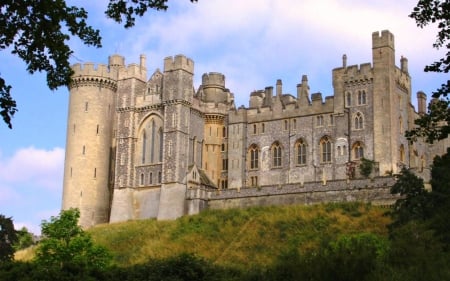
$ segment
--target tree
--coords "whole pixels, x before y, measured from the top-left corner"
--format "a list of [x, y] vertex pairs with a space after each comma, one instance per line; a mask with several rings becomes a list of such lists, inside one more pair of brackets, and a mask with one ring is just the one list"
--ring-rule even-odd
[[429, 194], [425, 189], [423, 180], [412, 173], [409, 169], [403, 168], [398, 177], [396, 182], [391, 189], [391, 194], [396, 194], [401, 196], [401, 198], [397, 199], [391, 212], [393, 220], [392, 226], [399, 226], [414, 220], [422, 220], [428, 217], [430, 208]]
[[[43, 0], [39, 1], [27, 0], [23, 1], [9, 0], [3, 0], [0, 6], [0, 24], [2, 28], [0, 32], [0, 50], [10, 50], [27, 64], [27, 71], [31, 74], [37, 71], [46, 73], [48, 87], [52, 90], [69, 85], [73, 72], [70, 66], [69, 59], [73, 52], [68, 45], [71, 36], [79, 38], [84, 44], [100, 48], [101, 44], [100, 32], [87, 24], [88, 13], [85, 9], [75, 6], [67, 6], [65, 0]], [[168, 0], [110, 0], [105, 15], [119, 23], [125, 18], [125, 28], [132, 27], [135, 23], [135, 16], [143, 16], [149, 9], [164, 10], [168, 8], [166, 4]], [[17, 111], [17, 105], [11, 94], [12, 86], [7, 84], [5, 80], [0, 75], [0, 115], [9, 128], [12, 128], [11, 119]], [[189, 0], [195, 3], [196, 0]]]
[[[447, 52], [445, 56], [432, 64], [425, 66], [424, 72], [435, 72], [448, 73], [450, 70], [450, 0], [419, 0], [417, 5], [409, 16], [415, 20], [417, 25], [422, 28], [430, 24], [437, 24], [438, 31], [436, 40], [432, 46], [437, 49], [442, 48], [446, 48]], [[437, 91], [433, 93], [432, 97], [441, 100], [436, 104], [431, 103], [427, 114], [416, 120], [417, 128], [407, 132], [406, 136], [413, 142], [419, 137], [425, 137], [426, 141], [432, 143], [437, 140], [446, 139], [450, 133], [450, 102], [449, 98], [450, 88], [450, 80], [446, 80]]]
[[41, 231], [44, 238], [40, 242], [36, 254], [36, 262], [48, 268], [58, 268], [62, 270], [70, 270], [84, 271], [88, 272], [92, 270], [101, 270], [107, 267], [111, 261], [111, 257], [105, 248], [94, 244], [90, 236], [78, 225], [78, 221], [80, 214], [77, 209], [62, 210], [58, 217], [51, 217], [50, 221], [43, 221]]
[[12, 218], [8, 218], [3, 215], [0, 215], [0, 262], [10, 261], [13, 260], [14, 254], [13, 244], [17, 241], [16, 231], [15, 231], [13, 223]]
[[16, 231], [17, 235], [17, 241], [14, 245], [14, 249], [17, 250], [15, 251], [27, 248], [33, 245], [34, 244], [33, 235], [34, 234], [30, 233], [26, 227], [22, 227], [20, 230]]

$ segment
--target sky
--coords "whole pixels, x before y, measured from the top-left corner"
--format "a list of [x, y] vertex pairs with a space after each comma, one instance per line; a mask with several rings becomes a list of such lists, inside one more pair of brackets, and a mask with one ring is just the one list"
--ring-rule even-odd
[[[347, 66], [371, 62], [371, 36], [374, 31], [389, 30], [395, 35], [396, 62], [399, 66], [401, 55], [409, 59], [409, 72], [412, 78], [413, 105], [415, 102], [415, 93], [422, 89], [428, 96], [448, 78], [443, 75], [423, 72], [424, 66], [443, 57], [444, 50], [436, 50], [431, 47], [438, 29], [434, 26], [419, 29], [409, 15], [417, 1], [407, 0], [398, 1], [386, 0], [372, 1], [334, 0], [200, 0], [194, 4], [187, 0], [169, 0], [169, 11], [153, 11], [138, 19], [135, 27], [128, 29], [106, 18], [104, 14], [108, 0], [89, 1], [69, 0], [67, 4], [85, 7], [89, 14], [88, 24], [101, 31], [103, 48], [87, 47], [75, 38], [68, 42], [73, 51], [71, 63], [83, 63], [90, 62], [107, 64], [109, 55], [118, 54], [125, 56], [126, 64], [139, 63], [140, 54], [146, 54], [148, 75], [152, 74], [157, 68], [163, 70], [163, 58], [183, 54], [195, 61], [194, 87], [198, 88], [203, 72], [220, 72], [226, 75], [226, 86], [234, 94], [236, 107], [244, 104], [247, 108], [250, 92], [275, 85], [278, 78], [283, 80], [283, 93], [296, 94], [296, 85], [301, 82], [302, 75], [307, 75], [312, 94], [319, 91], [325, 96], [333, 95], [331, 72], [333, 68], [341, 67], [343, 54], [347, 55]], [[34, 233], [39, 235], [41, 220], [48, 220], [59, 213], [61, 207], [63, 174], [69, 92], [64, 87], [54, 91], [48, 90], [44, 73], [27, 74], [24, 62], [3, 49], [0, 53], [0, 74], [12, 87], [12, 96], [16, 99], [19, 110], [14, 117], [12, 131], [0, 122], [0, 214], [13, 218], [16, 230], [24, 226]]]

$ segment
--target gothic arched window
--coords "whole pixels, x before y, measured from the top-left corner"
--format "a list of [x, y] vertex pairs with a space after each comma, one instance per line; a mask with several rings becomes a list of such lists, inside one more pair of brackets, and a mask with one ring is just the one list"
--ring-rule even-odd
[[299, 139], [296, 143], [296, 151], [297, 165], [305, 165], [307, 160], [306, 161], [307, 153], [307, 146], [304, 140], [303, 139]]
[[250, 165], [250, 169], [258, 169], [259, 167], [259, 151], [258, 147], [254, 144], [251, 147], [250, 145], [249, 153]]
[[163, 124], [162, 119], [155, 115], [152, 115], [144, 121], [140, 127], [138, 134], [139, 137], [137, 147], [136, 153], [137, 153], [136, 159], [139, 164], [147, 164], [154, 163], [162, 161], [163, 141], [163, 135], [162, 126]]
[[328, 136], [324, 136], [320, 141], [321, 160], [322, 163], [330, 163], [331, 161], [331, 141], [329, 137]]
[[354, 128], [358, 130], [363, 129], [364, 125], [363, 117], [361, 113], [359, 112], [357, 113], [356, 114], [354, 120]]
[[277, 142], [273, 144], [271, 149], [272, 153], [272, 167], [273, 167], [277, 168], [282, 166], [282, 149], [279, 143]]
[[353, 146], [354, 159], [358, 160], [364, 157], [364, 148], [362, 143], [358, 141], [359, 142], [355, 142]]

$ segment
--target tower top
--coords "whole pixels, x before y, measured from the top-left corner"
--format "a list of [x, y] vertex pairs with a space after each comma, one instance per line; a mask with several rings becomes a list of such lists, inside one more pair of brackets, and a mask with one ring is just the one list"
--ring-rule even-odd
[[165, 58], [164, 61], [164, 70], [165, 72], [179, 70], [183, 70], [188, 72], [192, 74], [194, 74], [194, 64], [193, 60], [190, 59], [183, 55], [176, 55], [175, 57], [171, 57], [171, 56]]
[[394, 49], [394, 36], [391, 32], [387, 30], [383, 30], [382, 32], [381, 30], [381, 36], [380, 33], [378, 31], [372, 33], [372, 45], [373, 49], [383, 47], [389, 47], [393, 49]]

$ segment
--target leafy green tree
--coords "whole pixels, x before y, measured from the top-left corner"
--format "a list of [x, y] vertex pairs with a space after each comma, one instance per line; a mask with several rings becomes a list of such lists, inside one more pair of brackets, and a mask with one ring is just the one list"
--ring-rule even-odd
[[50, 268], [59, 268], [62, 270], [74, 271], [72, 270], [87, 272], [94, 270], [102, 270], [110, 265], [112, 258], [105, 248], [94, 244], [89, 234], [84, 231], [78, 224], [80, 214], [77, 209], [62, 210], [58, 217], [51, 217], [50, 221], [42, 221], [42, 232], [43, 238], [40, 242], [36, 252], [36, 256], [35, 261], [44, 266]]
[[[422, 28], [430, 24], [437, 24], [438, 32], [433, 47], [437, 49], [443, 48], [447, 49], [446, 55], [442, 58], [425, 67], [424, 72], [433, 72], [448, 73], [450, 70], [450, 0], [419, 0], [417, 5], [409, 16], [415, 20], [417, 25]], [[450, 101], [448, 96], [450, 93], [450, 79], [444, 83], [433, 93], [433, 97], [442, 99], [438, 103], [430, 105], [429, 109], [427, 114], [416, 120], [417, 128], [407, 132], [407, 137], [414, 142], [418, 137], [424, 137], [428, 142], [432, 143], [437, 140], [445, 139], [450, 133], [450, 108], [449, 110]]]
[[16, 231], [15, 231], [13, 223], [12, 218], [8, 218], [3, 215], [0, 215], [0, 262], [4, 262], [13, 260], [14, 256], [14, 250], [13, 246], [17, 239]]
[[[27, 71], [31, 74], [37, 71], [46, 73], [48, 87], [53, 90], [61, 86], [69, 85], [73, 72], [70, 67], [69, 58], [73, 53], [68, 43], [71, 37], [78, 37], [84, 44], [96, 47], [101, 47], [101, 39], [100, 32], [87, 24], [88, 12], [81, 7], [67, 5], [65, 0], [42, 0], [38, 1], [30, 0], [17, 1], [13, 0], [2, 0], [0, 12], [0, 50], [10, 50], [27, 64]], [[125, 18], [125, 27], [132, 27], [135, 23], [135, 16], [143, 16], [149, 9], [164, 10], [168, 8], [166, 4], [168, 0], [110, 0], [105, 15], [119, 23]], [[9, 128], [12, 128], [11, 119], [17, 111], [17, 105], [11, 94], [12, 86], [7, 84], [5, 80], [0, 75], [0, 115]], [[195, 3], [196, 0], [189, 0]]]
[[19, 250], [27, 248], [33, 245], [34, 244], [33, 235], [34, 234], [30, 233], [26, 227], [22, 227], [20, 230], [16, 231], [17, 237], [18, 238], [16, 244], [15, 242], [14, 248], [16, 251]]
[[391, 213], [393, 220], [392, 227], [402, 225], [413, 220], [422, 220], [429, 217], [429, 213], [431, 208], [428, 193], [425, 189], [423, 180], [412, 173], [412, 172], [404, 167], [398, 176], [396, 182], [391, 189], [391, 194], [395, 194], [401, 196], [396, 202]]

